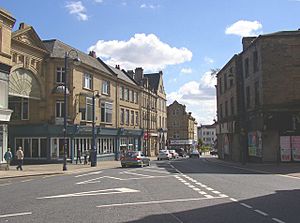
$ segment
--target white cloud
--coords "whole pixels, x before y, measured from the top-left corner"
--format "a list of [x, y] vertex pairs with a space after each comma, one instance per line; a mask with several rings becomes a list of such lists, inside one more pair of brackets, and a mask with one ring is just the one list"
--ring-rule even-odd
[[158, 5], [148, 4], [148, 5], [144, 3], [145, 4], [140, 5], [140, 8], [146, 8], [155, 9], [160, 7], [160, 5]]
[[103, 0], [93, 0], [97, 3], [103, 3]]
[[204, 60], [206, 64], [213, 64], [214, 62], [215, 61], [211, 58], [207, 57], [205, 57]]
[[110, 41], [99, 40], [96, 44], [89, 47], [88, 51], [95, 51], [104, 61], [113, 66], [119, 64], [121, 68], [128, 69], [134, 69], [137, 67], [143, 67], [147, 71], [155, 71], [164, 69], [167, 65], [173, 65], [183, 63], [192, 59], [192, 52], [186, 48], [183, 47], [181, 48], [172, 47], [166, 43], [162, 42], [156, 35], [152, 34], [147, 35], [142, 33], [143, 34], [136, 34], [131, 38], [127, 41], [112, 40]]
[[76, 1], [78, 2], [70, 1], [72, 2], [68, 2], [65, 7], [67, 8], [70, 14], [74, 14], [76, 15], [78, 20], [83, 21], [89, 20], [88, 19], [88, 17], [86, 13], [86, 9], [83, 5], [81, 1]]
[[182, 68], [180, 72], [185, 74], [189, 74], [192, 73], [192, 69], [190, 68]]
[[225, 33], [225, 34], [229, 34], [236, 35], [244, 37], [245, 36], [257, 36], [260, 32], [261, 34], [262, 25], [261, 23], [257, 21], [253, 21], [239, 20], [230, 26], [226, 28]]
[[196, 118], [198, 124], [212, 124], [213, 120], [216, 116], [216, 98], [215, 94], [216, 90], [215, 91], [216, 78], [210, 74], [212, 72], [206, 72], [201, 78], [199, 82], [195, 81], [191, 81], [181, 86], [178, 91], [169, 93], [167, 95], [168, 104], [173, 103], [175, 99], [180, 103], [186, 105], [187, 112], [192, 112], [192, 116]]

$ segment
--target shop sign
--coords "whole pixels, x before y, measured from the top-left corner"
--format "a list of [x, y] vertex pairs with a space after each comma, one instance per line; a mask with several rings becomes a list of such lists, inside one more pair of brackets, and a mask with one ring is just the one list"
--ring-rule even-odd
[[291, 138], [292, 144], [292, 152], [293, 160], [296, 161], [300, 161], [300, 136], [293, 136], [291, 137], [292, 139]]
[[248, 133], [248, 152], [249, 156], [263, 157], [262, 156], [262, 135], [260, 131], [253, 131]]
[[280, 136], [280, 149], [281, 157], [281, 161], [286, 162], [292, 161], [291, 160], [291, 141], [290, 136]]

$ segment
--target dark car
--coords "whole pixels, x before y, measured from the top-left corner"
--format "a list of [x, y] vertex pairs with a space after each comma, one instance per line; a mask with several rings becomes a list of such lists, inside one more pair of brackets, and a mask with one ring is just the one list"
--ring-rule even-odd
[[150, 166], [150, 158], [145, 156], [142, 151], [129, 151], [128, 153], [127, 151], [121, 159], [121, 165], [122, 167], [139, 166], [141, 167], [146, 166]]
[[211, 155], [213, 156], [218, 155], [218, 151], [216, 150], [211, 150], [210, 152], [210, 156]]
[[176, 149], [176, 153], [177, 152], [179, 156], [184, 157], [186, 156], [186, 153], [184, 149], [182, 148], [178, 149]]
[[189, 157], [192, 158], [200, 158], [200, 154], [198, 150], [194, 150], [190, 152]]

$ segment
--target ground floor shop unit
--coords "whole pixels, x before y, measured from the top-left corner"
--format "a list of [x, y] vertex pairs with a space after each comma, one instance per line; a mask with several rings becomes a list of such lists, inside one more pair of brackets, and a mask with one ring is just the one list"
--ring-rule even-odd
[[[64, 153], [64, 145], [65, 139], [63, 135], [63, 126], [55, 125], [34, 125], [10, 126], [8, 131], [9, 145], [14, 153], [20, 145], [24, 151], [24, 161], [30, 163], [54, 163], [63, 161]], [[142, 130], [139, 129], [135, 130], [120, 128], [105, 128], [96, 126], [95, 131], [95, 145], [97, 153], [97, 159], [102, 160], [118, 160], [122, 151], [127, 150], [142, 150]], [[92, 127], [86, 126], [73, 125], [71, 126], [67, 126], [66, 141], [66, 152], [68, 161], [74, 161], [77, 157], [77, 151], [81, 151], [82, 157], [86, 150], [88, 151], [92, 149], [93, 131]]]

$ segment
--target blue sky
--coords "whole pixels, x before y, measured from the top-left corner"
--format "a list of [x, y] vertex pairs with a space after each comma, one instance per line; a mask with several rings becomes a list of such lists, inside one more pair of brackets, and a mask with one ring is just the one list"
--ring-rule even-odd
[[242, 49], [241, 40], [242, 36], [250, 36], [286, 30], [295, 30], [300, 28], [300, 0], [211, 0], [207, 1], [197, 0], [67, 0], [2, 0], [0, 6], [10, 12], [17, 20], [14, 31], [22, 21], [34, 27], [41, 39], [58, 39], [84, 52], [94, 50], [103, 60], [112, 65], [120, 64], [122, 69], [133, 69], [137, 67], [143, 67], [146, 72], [150, 72], [162, 70], [164, 74], [164, 83], [169, 104], [176, 100], [180, 103], [185, 104], [187, 108], [197, 120], [199, 124], [211, 124], [216, 116], [215, 80], [210, 76], [210, 70], [216, 68], [222, 68], [235, 53], [239, 53]]

